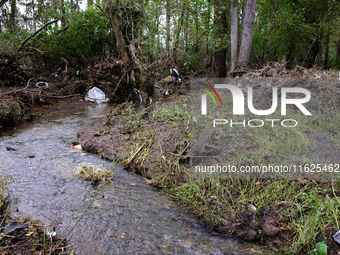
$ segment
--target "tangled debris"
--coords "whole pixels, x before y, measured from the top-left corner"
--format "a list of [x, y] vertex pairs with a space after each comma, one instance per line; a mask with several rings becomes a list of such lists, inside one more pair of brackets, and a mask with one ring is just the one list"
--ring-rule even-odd
[[113, 175], [112, 171], [111, 171], [104, 169], [100, 169], [98, 170], [90, 166], [82, 165], [80, 168], [79, 172], [75, 175], [78, 177], [86, 181], [91, 181], [93, 185], [94, 184], [98, 184], [99, 182], [108, 183], [109, 183]]

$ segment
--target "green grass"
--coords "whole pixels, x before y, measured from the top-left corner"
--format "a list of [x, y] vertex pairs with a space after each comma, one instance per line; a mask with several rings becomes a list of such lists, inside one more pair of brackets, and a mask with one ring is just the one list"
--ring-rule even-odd
[[[195, 214], [201, 217], [212, 224], [219, 224], [228, 219], [236, 218], [238, 214], [243, 213], [252, 214], [249, 205], [255, 205], [257, 215], [262, 209], [279, 211], [285, 218], [288, 225], [286, 229], [291, 231], [292, 238], [288, 243], [289, 249], [285, 251], [295, 253], [310, 251], [314, 246], [318, 234], [324, 235], [326, 227], [333, 225], [336, 230], [339, 230], [340, 203], [333, 190], [337, 190], [340, 185], [340, 181], [336, 180], [330, 186], [328, 183], [318, 182], [312, 180], [272, 179], [229, 179], [225, 180], [221, 179], [198, 179], [190, 182], [181, 186], [168, 191], [171, 195], [192, 208]], [[213, 206], [209, 202], [207, 201], [213, 201]]]

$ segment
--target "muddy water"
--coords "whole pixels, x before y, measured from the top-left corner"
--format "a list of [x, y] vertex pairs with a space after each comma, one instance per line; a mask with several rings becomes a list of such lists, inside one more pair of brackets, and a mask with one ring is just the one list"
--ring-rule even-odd
[[[0, 131], [0, 166], [6, 174], [12, 175], [15, 179], [11, 187], [11, 197], [14, 201], [11, 215], [21, 217], [28, 217], [34, 220], [40, 220], [46, 224], [53, 223], [59, 236], [64, 236], [77, 220], [80, 214], [87, 206], [95, 194], [97, 188], [87, 182], [77, 179], [74, 175], [82, 164], [90, 165], [96, 168], [112, 166], [112, 162], [102, 160], [96, 155], [84, 152], [74, 152], [70, 150], [71, 142], [75, 140], [77, 131], [83, 126], [93, 124], [95, 120], [105, 114], [105, 108], [99, 106], [92, 108], [55, 114], [31, 123], [25, 123], [14, 129]], [[229, 254], [249, 248], [235, 240], [221, 237], [205, 229], [190, 215], [184, 212], [184, 208], [179, 206], [168, 198], [145, 183], [143, 179], [119, 167], [114, 170], [113, 187], [104, 186], [84, 217], [67, 239], [70, 244], [77, 254]], [[5, 147], [13, 147], [18, 151], [7, 151]]]

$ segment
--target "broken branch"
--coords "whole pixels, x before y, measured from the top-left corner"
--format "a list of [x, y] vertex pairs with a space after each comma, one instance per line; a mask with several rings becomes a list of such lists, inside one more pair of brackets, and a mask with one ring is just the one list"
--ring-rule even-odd
[[34, 33], [28, 37], [22, 42], [20, 47], [19, 50], [19, 51], [23, 49], [24, 46], [27, 42], [28, 41], [32, 38], [39, 33], [49, 25], [55, 23], [59, 21], [59, 19], [58, 19], [56, 20], [55, 20], [48, 22], [45, 24], [44, 25], [44, 26], [39, 29]]

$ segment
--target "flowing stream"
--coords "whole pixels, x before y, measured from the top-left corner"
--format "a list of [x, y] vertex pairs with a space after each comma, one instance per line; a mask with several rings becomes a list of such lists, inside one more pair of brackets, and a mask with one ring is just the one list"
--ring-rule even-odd
[[[13, 202], [11, 213], [12, 217], [28, 217], [33, 220], [39, 220], [46, 224], [54, 224], [58, 237], [63, 237], [76, 222], [79, 216], [87, 206], [95, 194], [97, 187], [74, 176], [82, 164], [99, 168], [112, 166], [112, 162], [103, 160], [96, 155], [82, 151], [78, 152], [70, 151], [71, 142], [77, 139], [76, 134], [79, 129], [85, 126], [92, 125], [96, 119], [105, 115], [105, 107], [99, 105], [93, 108], [57, 113], [36, 121], [22, 123], [15, 128], [0, 131], [0, 166], [5, 174], [13, 176], [15, 180], [10, 186], [11, 198]], [[251, 246], [242, 243], [232, 238], [226, 238], [204, 229], [193, 216], [185, 212], [184, 208], [150, 186], [139, 176], [126, 171], [119, 165], [114, 171], [113, 186], [104, 186], [78, 225], [66, 239], [77, 255], [82, 254], [237, 254], [242, 251], [251, 250]], [[7, 151], [5, 147], [12, 147], [18, 151]]]

